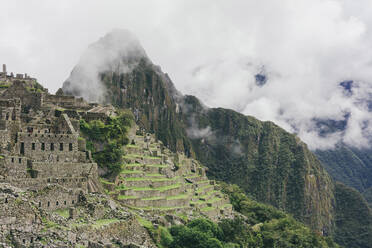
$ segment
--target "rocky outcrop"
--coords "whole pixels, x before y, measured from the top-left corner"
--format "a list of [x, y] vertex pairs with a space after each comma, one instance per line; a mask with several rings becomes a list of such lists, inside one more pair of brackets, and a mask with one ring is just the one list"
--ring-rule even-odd
[[106, 247], [114, 245], [141, 247], [156, 247], [147, 232], [138, 222], [135, 216], [131, 214], [128, 210], [114, 203], [111, 199], [104, 195], [96, 194], [92, 194], [82, 195], [78, 205], [73, 207], [61, 208], [50, 211], [44, 211], [35, 200], [34, 193], [25, 191], [7, 184], [0, 184], [0, 247], [75, 247], [79, 245], [87, 247]]

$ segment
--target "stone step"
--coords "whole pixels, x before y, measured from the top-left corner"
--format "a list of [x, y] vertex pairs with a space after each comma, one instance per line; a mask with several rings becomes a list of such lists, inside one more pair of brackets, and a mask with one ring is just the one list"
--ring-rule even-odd
[[206, 181], [208, 179], [205, 177], [201, 176], [197, 174], [193, 174], [195, 175], [191, 175], [185, 176], [185, 180], [189, 181], [193, 183], [197, 183], [202, 181]]
[[199, 200], [193, 200], [189, 202], [189, 204], [191, 207], [195, 207], [200, 209], [203, 208], [207, 207], [207, 202]]
[[195, 194], [196, 193], [198, 195], [204, 195], [208, 192], [214, 189], [214, 185], [207, 185], [205, 186], [196, 188]]
[[166, 170], [170, 170], [170, 169], [168, 165], [158, 164], [146, 164], [130, 163], [132, 164], [127, 164], [122, 167], [126, 170], [134, 170], [141, 171], [145, 173], [152, 174], [165, 174]]
[[143, 149], [144, 148], [137, 145], [128, 145], [124, 147], [126, 154], [142, 154]]
[[166, 175], [158, 173], [148, 173], [141, 170], [123, 170], [120, 175], [120, 176], [122, 179], [129, 178], [146, 178], [153, 179], [162, 178], [166, 178]]
[[150, 207], [157, 208], [176, 207], [180, 207], [187, 206], [189, 201], [189, 198], [179, 199], [169, 199], [161, 197], [150, 197], [152, 198], [132, 199], [128, 199], [122, 202], [127, 205], [129, 205], [135, 207]]
[[166, 187], [158, 188], [152, 188], [148, 187], [142, 188], [129, 188], [120, 190], [120, 194], [123, 195], [130, 196], [134, 196], [139, 198], [160, 197], [168, 197], [173, 195], [177, 195], [183, 193], [185, 193], [185, 189], [183, 188], [181, 184], [176, 184], [172, 187], [171, 188], [172, 185]]
[[199, 199], [207, 201], [208, 200], [215, 197], [221, 197], [221, 195], [219, 191], [213, 190], [211, 190], [209, 191], [202, 195], [200, 195], [196, 196], [200, 198]]
[[202, 187], [207, 185], [211, 185], [209, 180], [203, 180], [205, 181], [200, 181], [196, 183], [198, 187]]
[[131, 187], [149, 187], [156, 188], [173, 185], [174, 184], [179, 182], [179, 178], [170, 178], [172, 179], [164, 178], [137, 178], [133, 177], [135, 178], [125, 178], [122, 182], [123, 185], [124, 183], [124, 186]]

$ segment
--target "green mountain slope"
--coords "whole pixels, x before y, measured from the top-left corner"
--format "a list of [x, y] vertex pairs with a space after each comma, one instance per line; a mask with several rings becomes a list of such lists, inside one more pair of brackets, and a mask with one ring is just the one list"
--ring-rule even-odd
[[[107, 100], [118, 107], [131, 109], [138, 125], [147, 131], [155, 134], [156, 138], [160, 140], [173, 151], [183, 151], [188, 155], [196, 158], [209, 168], [208, 175], [227, 182], [234, 182], [243, 188], [247, 194], [260, 201], [271, 204], [294, 215], [296, 219], [303, 221], [313, 229], [326, 234], [333, 234], [335, 212], [334, 183], [315, 156], [308, 150], [307, 146], [296, 137], [270, 122], [262, 122], [252, 117], [245, 116], [234, 111], [220, 108], [214, 109], [209, 109], [202, 105], [197, 98], [190, 96], [183, 96], [176, 90], [168, 76], [164, 73], [145, 56], [141, 58], [137, 64], [128, 71], [107, 69], [99, 72], [99, 77], [106, 90]], [[85, 75], [78, 75], [80, 70], [74, 69], [71, 76], [64, 84], [64, 92], [77, 95], [83, 95], [78, 90], [71, 91], [71, 85], [80, 83], [72, 79], [77, 78], [81, 79]], [[81, 68], [83, 64], [76, 67]]]
[[336, 242], [343, 245], [345, 247], [351, 248], [362, 247], [371, 247], [372, 243], [372, 213], [367, 203], [360, 194], [355, 190], [340, 183], [336, 183], [335, 187], [336, 207], [336, 211], [335, 219], [336, 225], [334, 238]]
[[356, 189], [367, 197], [372, 189], [372, 149], [360, 149], [349, 147], [345, 145], [341, 145], [332, 150], [319, 151], [315, 151], [315, 153], [322, 162], [325, 167], [331, 176], [336, 180]]

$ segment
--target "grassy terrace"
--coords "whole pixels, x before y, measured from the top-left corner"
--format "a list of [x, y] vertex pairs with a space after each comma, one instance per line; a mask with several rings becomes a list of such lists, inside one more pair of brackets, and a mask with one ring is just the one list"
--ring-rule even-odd
[[215, 210], [215, 208], [213, 207], [204, 207], [206, 208], [202, 208], [201, 211], [206, 212]]
[[124, 174], [139, 174], [144, 173], [142, 171], [134, 170], [124, 170], [126, 169], [123, 170], [119, 173]]
[[200, 177], [200, 175], [196, 173], [192, 173], [184, 175], [185, 178], [191, 178]]
[[146, 187], [125, 187], [121, 189], [129, 189], [137, 191], [159, 191], [161, 192], [177, 188], [181, 187], [181, 184], [179, 183], [175, 184], [174, 184], [166, 186], [156, 188]]
[[137, 145], [127, 144], [129, 145], [124, 146], [126, 147], [133, 148], [141, 148]]
[[100, 219], [102, 220], [98, 220], [94, 222], [96, 223], [92, 224], [92, 227], [96, 229], [101, 227], [107, 225], [114, 223], [120, 222], [120, 220], [116, 219]]
[[164, 197], [150, 197], [148, 198], [144, 198], [141, 200], [147, 201], [151, 201], [164, 199]]
[[219, 207], [222, 209], [224, 209], [224, 208], [232, 206], [231, 204], [227, 203]]
[[190, 196], [187, 194], [178, 194], [180, 195], [176, 195], [165, 198], [168, 200], [175, 200], [182, 199], [186, 199]]
[[213, 203], [223, 200], [220, 198], [215, 197], [213, 198], [208, 200], [207, 203]]
[[209, 196], [220, 191], [215, 190], [210, 190], [212, 191], [208, 191], [206, 194], [206, 196]]
[[131, 207], [132, 209], [141, 210], [148, 210], [152, 211], [156, 210], [165, 211], [174, 210], [183, 209], [187, 207], [185, 206], [178, 206], [174, 207]]
[[164, 168], [168, 167], [168, 165], [160, 164], [145, 164], [134, 163], [130, 164], [125, 164], [124, 167], [140, 167], [144, 166], [147, 167], [151, 167]]
[[132, 181], [144, 181], [159, 182], [170, 181], [174, 181], [178, 179], [179, 179], [179, 177], [169, 178], [150, 178], [138, 177], [135, 177], [131, 178], [126, 178], [123, 180], [129, 181], [127, 182]]
[[164, 175], [157, 173], [154, 173], [150, 174], [145, 174], [146, 177], [163, 177]]
[[213, 188], [213, 185], [208, 185], [201, 187], [195, 192], [200, 193], [201, 193], [210, 188]]
[[143, 156], [144, 155], [136, 154], [127, 154], [122, 157], [124, 158], [142, 158]]
[[190, 201], [190, 204], [199, 205], [206, 203], [205, 201], [199, 200], [198, 201], [194, 202], [196, 201]]
[[124, 200], [133, 199], [137, 199], [137, 197], [135, 196], [119, 195], [118, 198], [118, 200]]
[[63, 209], [58, 209], [54, 211], [55, 213], [67, 219], [68, 217], [69, 219], [69, 209], [67, 208]]
[[113, 185], [115, 184], [112, 182], [110, 182], [102, 178], [99, 179], [102, 184], [106, 184]]

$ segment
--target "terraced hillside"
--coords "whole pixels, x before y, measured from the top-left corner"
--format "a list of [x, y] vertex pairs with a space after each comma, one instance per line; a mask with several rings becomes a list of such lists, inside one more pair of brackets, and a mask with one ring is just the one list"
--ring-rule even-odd
[[190, 215], [200, 214], [205, 215], [212, 219], [220, 219], [232, 216], [232, 206], [226, 196], [218, 190], [219, 186], [213, 181], [209, 180], [206, 176], [205, 169], [196, 160], [188, 158], [183, 154], [177, 153], [173, 153], [163, 145], [161, 141], [156, 141], [153, 135], [140, 133], [137, 129], [132, 129], [129, 136], [131, 142], [125, 148], [124, 164], [120, 173], [117, 177], [114, 184], [105, 183], [106, 187], [115, 198], [124, 204], [134, 209], [146, 211], [183, 213]]

